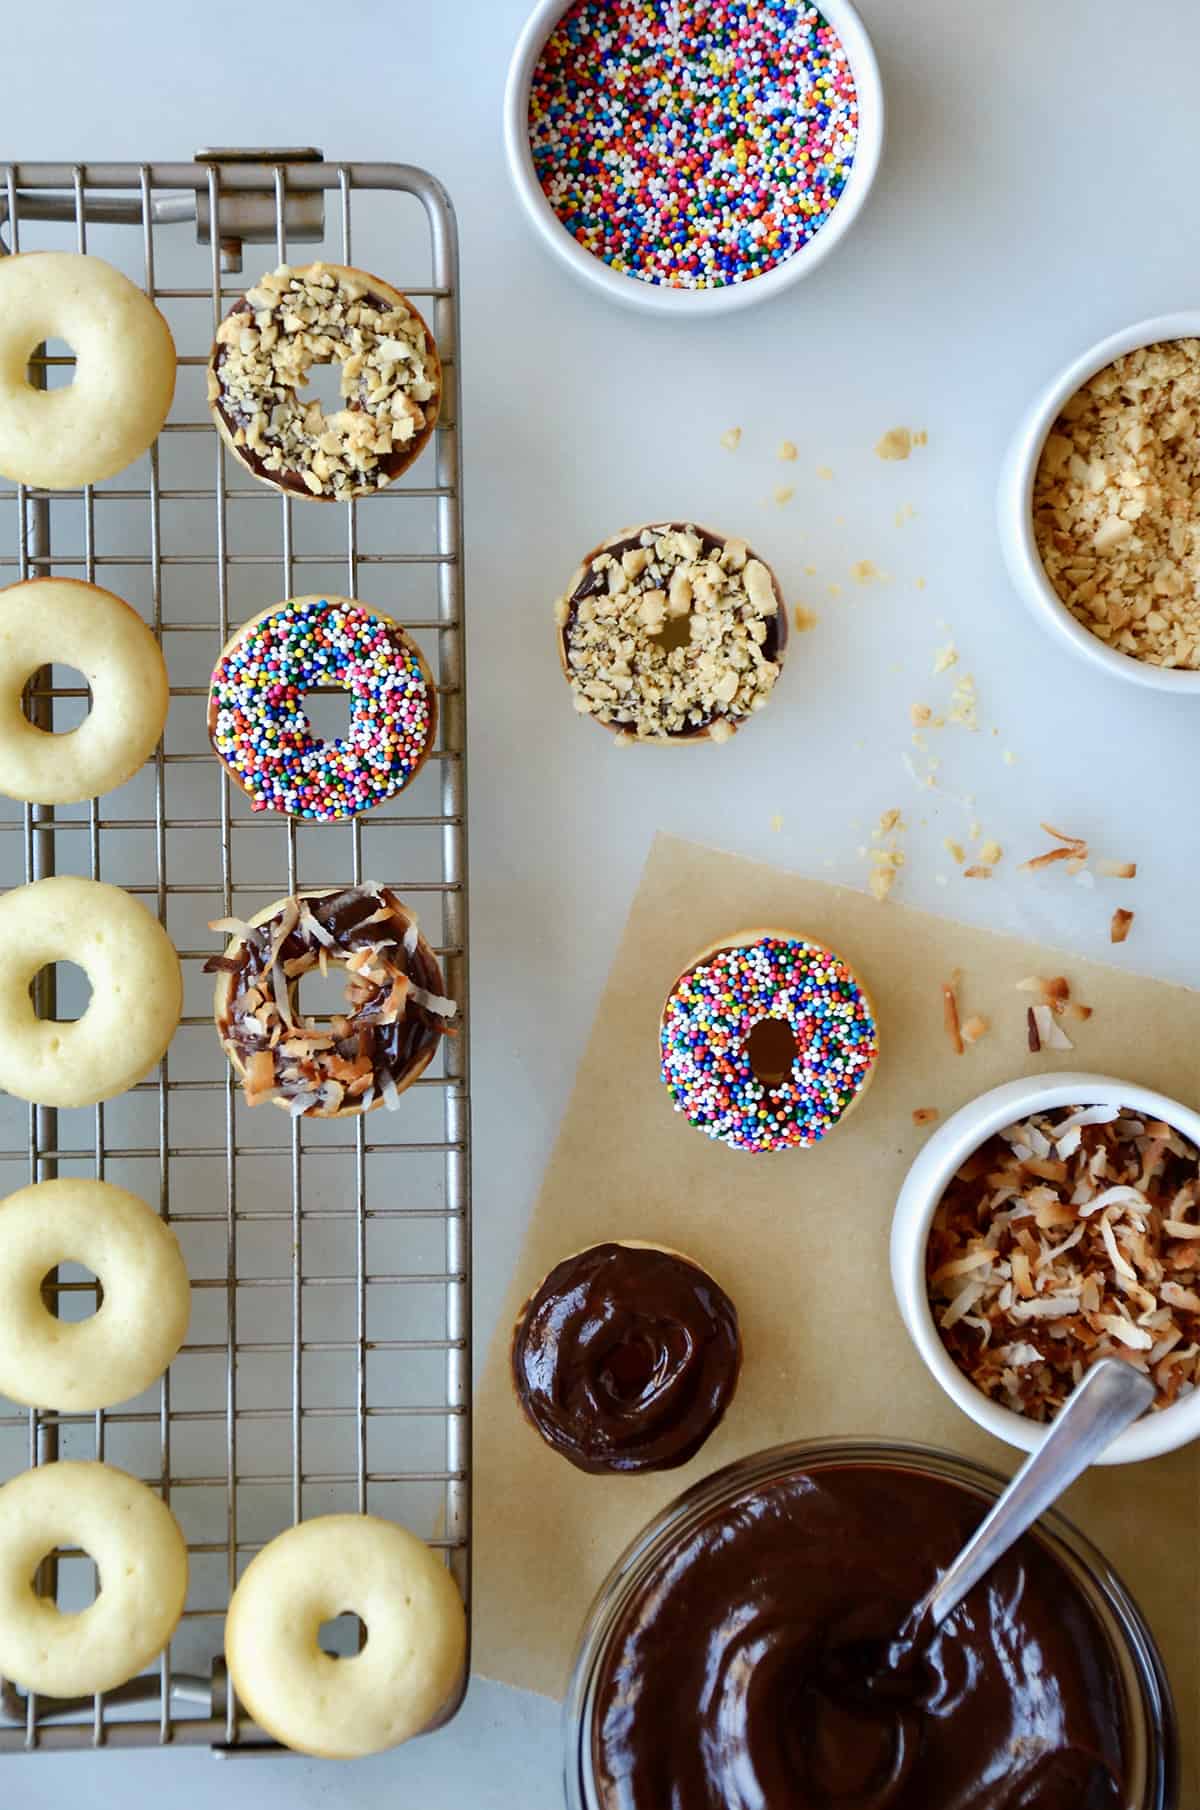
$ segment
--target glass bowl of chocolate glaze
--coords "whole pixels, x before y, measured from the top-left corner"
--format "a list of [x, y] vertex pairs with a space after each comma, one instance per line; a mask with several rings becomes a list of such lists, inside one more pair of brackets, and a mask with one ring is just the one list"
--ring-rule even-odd
[[621, 1556], [589, 1612], [564, 1704], [568, 1810], [1178, 1810], [1178, 1738], [1170, 1687], [1154, 1641], [1129, 1593], [1098, 1551], [1062, 1516], [1045, 1515], [934, 1634], [905, 1639], [905, 1618], [987, 1511], [1007, 1480], [981, 1466], [934, 1450], [901, 1444], [839, 1441], [782, 1446], [736, 1462], [694, 1486], [659, 1515]]

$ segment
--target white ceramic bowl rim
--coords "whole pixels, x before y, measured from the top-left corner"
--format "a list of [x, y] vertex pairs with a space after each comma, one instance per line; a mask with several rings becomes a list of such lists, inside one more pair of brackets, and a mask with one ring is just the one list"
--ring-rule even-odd
[[1097, 373], [1126, 353], [1160, 342], [1200, 337], [1200, 308], [1149, 317], [1113, 333], [1078, 355], [1052, 383], [1024, 419], [1011, 444], [999, 492], [998, 515], [1000, 537], [1012, 580], [1037, 618], [1067, 646], [1112, 676], [1149, 688], [1182, 694], [1200, 694], [1200, 671], [1158, 667], [1109, 646], [1076, 619], [1060, 598], [1046, 575], [1036, 543], [1033, 522], [1033, 489], [1045, 442], [1064, 404]]
[[854, 75], [859, 107], [858, 134], [850, 176], [829, 218], [803, 247], [764, 275], [719, 289], [700, 291], [678, 290], [644, 282], [614, 270], [571, 238], [547, 201], [534, 170], [527, 125], [529, 93], [534, 70], [548, 36], [571, 0], [538, 0], [513, 51], [504, 98], [504, 134], [507, 159], [514, 186], [528, 216], [543, 242], [581, 278], [622, 303], [653, 312], [700, 317], [764, 301], [807, 275], [834, 250], [862, 210], [876, 174], [884, 143], [884, 98], [877, 60], [869, 37], [851, 0], [816, 0], [816, 5], [843, 42]]
[[[964, 1376], [944, 1347], [929, 1306], [925, 1278], [925, 1253], [932, 1216], [952, 1175], [969, 1154], [998, 1130], [1031, 1114], [1075, 1105], [1108, 1104], [1125, 1106], [1164, 1120], [1200, 1146], [1200, 1114], [1158, 1091], [1113, 1077], [1086, 1073], [1066, 1073], [1050, 1076], [1023, 1078], [990, 1090], [962, 1107], [932, 1135], [911, 1166], [899, 1193], [893, 1220], [891, 1242], [892, 1279], [902, 1317], [925, 1364], [950, 1398], [984, 1430], [1028, 1453], [1039, 1448], [1049, 1429], [990, 1400]], [[1161, 1455], [1200, 1436], [1200, 1390], [1159, 1412], [1148, 1415], [1116, 1439], [1100, 1463], [1125, 1463]]]

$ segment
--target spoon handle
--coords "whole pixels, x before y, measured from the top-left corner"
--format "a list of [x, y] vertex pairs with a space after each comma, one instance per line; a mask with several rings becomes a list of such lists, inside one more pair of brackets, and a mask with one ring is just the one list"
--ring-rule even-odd
[[1148, 1408], [1156, 1393], [1152, 1379], [1118, 1358], [1103, 1358], [1093, 1365], [1056, 1419], [1045, 1441], [1025, 1462], [972, 1537], [917, 1609], [915, 1623], [937, 1626], [957, 1607], [971, 1588], [1114, 1439]]

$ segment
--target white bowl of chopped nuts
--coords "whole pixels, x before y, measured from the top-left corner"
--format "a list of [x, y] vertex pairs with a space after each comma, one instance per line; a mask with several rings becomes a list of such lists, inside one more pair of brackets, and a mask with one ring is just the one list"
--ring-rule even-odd
[[1060, 642], [1109, 675], [1166, 692], [1200, 694], [1200, 600], [1195, 590], [1192, 522], [1200, 505], [1200, 409], [1186, 406], [1200, 391], [1200, 310], [1149, 318], [1112, 335], [1079, 356], [1042, 394], [1015, 434], [1004, 464], [998, 497], [998, 522], [1002, 548], [1013, 583], [1034, 614]]
[[1069, 1073], [1019, 1079], [983, 1094], [950, 1117], [931, 1137], [909, 1170], [897, 1200], [891, 1234], [891, 1272], [900, 1313], [927, 1368], [953, 1401], [983, 1429], [1028, 1453], [1040, 1447], [1054, 1415], [1091, 1360], [1118, 1355], [1154, 1376], [1160, 1398], [1143, 1419], [1116, 1439], [1100, 1463], [1122, 1463], [1158, 1456], [1200, 1437], [1200, 1113], [1156, 1091], [1111, 1077]]

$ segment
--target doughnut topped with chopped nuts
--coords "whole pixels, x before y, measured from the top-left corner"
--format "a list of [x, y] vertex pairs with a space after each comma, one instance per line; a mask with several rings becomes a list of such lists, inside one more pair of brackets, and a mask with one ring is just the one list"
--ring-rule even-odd
[[[386, 886], [366, 884], [343, 889], [314, 889], [276, 901], [249, 921], [224, 917], [209, 926], [231, 937], [224, 952], [207, 960], [204, 969], [217, 975], [213, 1010], [219, 1037], [251, 1107], [269, 1100], [295, 1117], [338, 1117], [398, 1105], [399, 1095], [425, 1071], [458, 1008], [446, 995], [438, 959], [419, 929], [416, 915]], [[346, 1010], [326, 1021], [309, 1018], [300, 1010], [298, 991], [305, 974], [327, 972], [331, 963], [346, 971]]]
[[628, 529], [597, 548], [584, 561], [555, 605], [561, 664], [574, 694], [575, 708], [613, 731], [620, 746], [637, 741], [728, 740], [752, 713], [763, 708], [780, 673], [787, 633], [786, 612], [774, 573], [741, 539], [723, 537], [685, 522]]
[[[402, 293], [375, 276], [344, 266], [320, 262], [294, 269], [286, 265], [264, 276], [233, 308], [220, 325], [207, 370], [208, 401], [218, 430], [234, 454], [255, 476], [281, 490], [318, 500], [345, 500], [384, 488], [416, 459], [434, 429], [441, 397], [441, 367], [434, 341], [422, 317]], [[318, 400], [304, 398], [311, 366], [319, 363], [337, 364], [345, 406], [327, 416]]]

